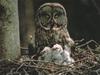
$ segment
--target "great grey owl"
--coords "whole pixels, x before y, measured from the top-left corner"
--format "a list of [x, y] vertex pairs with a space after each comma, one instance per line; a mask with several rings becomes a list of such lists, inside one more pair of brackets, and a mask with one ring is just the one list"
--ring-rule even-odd
[[66, 45], [72, 46], [74, 43], [74, 42], [71, 38], [68, 32], [67, 27], [67, 22], [68, 24], [67, 19], [66, 11], [65, 9], [61, 4], [57, 3], [43, 3], [45, 4], [41, 5], [37, 12], [36, 19], [37, 20], [36, 25], [35, 40], [35, 44], [37, 52], [38, 53], [42, 50], [43, 50], [45, 46], [47, 46], [51, 47], [56, 44], [60, 44], [64, 49], [65, 44]]

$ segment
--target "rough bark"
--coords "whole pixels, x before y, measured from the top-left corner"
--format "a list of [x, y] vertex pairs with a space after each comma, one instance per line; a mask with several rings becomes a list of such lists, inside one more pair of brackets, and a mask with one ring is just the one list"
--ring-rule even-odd
[[19, 28], [18, 13], [18, 4], [17, 0], [0, 0], [0, 58], [13, 59], [18, 58], [19, 55], [20, 57], [20, 47], [19, 32]]

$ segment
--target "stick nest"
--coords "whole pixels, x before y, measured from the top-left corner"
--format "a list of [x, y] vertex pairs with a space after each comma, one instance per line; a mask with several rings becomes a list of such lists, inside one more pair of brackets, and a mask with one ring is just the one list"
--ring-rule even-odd
[[[27, 56], [26, 55], [21, 57], [20, 59], [12, 61], [13, 60], [10, 60], [0, 59], [0, 75], [100, 75], [100, 45], [93, 40], [91, 40], [83, 44], [79, 45], [78, 45], [74, 48], [72, 52], [72, 56], [75, 60], [75, 62], [71, 64], [67, 65], [61, 65], [51, 62], [46, 62], [38, 60], [33, 60], [35, 59], [30, 58]], [[88, 45], [92, 42], [96, 43], [95, 44], [95, 47], [97, 48], [93, 49]], [[41, 63], [41, 65], [39, 64], [37, 63]], [[83, 48], [81, 47], [86, 46]]]

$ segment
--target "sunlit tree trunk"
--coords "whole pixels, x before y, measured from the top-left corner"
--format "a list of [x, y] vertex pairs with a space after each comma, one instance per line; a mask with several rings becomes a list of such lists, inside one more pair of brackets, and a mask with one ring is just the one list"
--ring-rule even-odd
[[19, 32], [19, 27], [18, 12], [18, 0], [0, 0], [0, 58], [13, 59], [15, 59], [19, 57], [20, 55], [20, 47]]

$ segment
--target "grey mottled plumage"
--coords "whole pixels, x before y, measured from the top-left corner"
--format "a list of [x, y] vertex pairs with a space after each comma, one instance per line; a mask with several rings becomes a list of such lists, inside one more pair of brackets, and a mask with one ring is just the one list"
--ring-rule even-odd
[[64, 47], [67, 43], [67, 45], [71, 46], [75, 43], [74, 42], [71, 38], [68, 32], [67, 27], [67, 17], [65, 9], [61, 4], [57, 3], [46, 3], [42, 5], [41, 5], [37, 12], [36, 21], [37, 19], [36, 25], [35, 40], [35, 44], [37, 52], [38, 53], [42, 50], [43, 50], [45, 46], [51, 47], [57, 43], [58, 44], [62, 45]]

